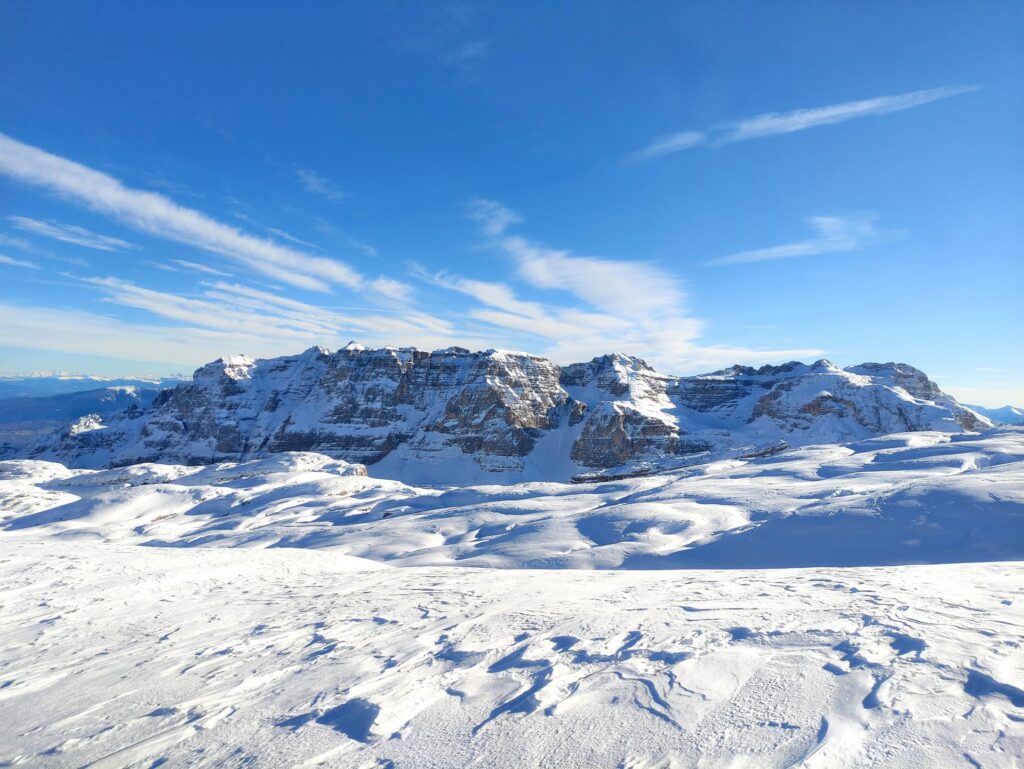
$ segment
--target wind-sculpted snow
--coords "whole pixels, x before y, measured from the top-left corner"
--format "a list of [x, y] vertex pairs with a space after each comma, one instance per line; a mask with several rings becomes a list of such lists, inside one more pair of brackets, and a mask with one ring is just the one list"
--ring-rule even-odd
[[383, 767], [419, 769], [466, 767], [592, 769], [675, 767], [783, 769], [952, 767], [1012, 769], [1024, 754], [1024, 565], [1011, 563], [848, 569], [622, 572], [390, 568], [324, 551], [199, 549], [170, 550], [52, 539], [0, 542], [0, 765], [11, 767], [251, 767]]
[[732, 456], [775, 451], [788, 446], [846, 442], [894, 432], [938, 430], [948, 432], [983, 429], [992, 424], [942, 392], [923, 372], [901, 363], [867, 363], [842, 370], [824, 359], [811, 365], [796, 362], [757, 369], [737, 366], [708, 375], [679, 378], [659, 374], [638, 358], [617, 354], [563, 367], [529, 354], [498, 351], [472, 352], [458, 347], [429, 352], [408, 348], [371, 350], [353, 345], [333, 353], [317, 347], [298, 355], [261, 361], [233, 355], [197, 369], [192, 380], [165, 391], [149, 406], [130, 409], [104, 421], [91, 416], [48, 437], [26, 454], [78, 467], [97, 468], [151, 462], [200, 464], [251, 459], [285, 451], [311, 451], [372, 466], [375, 475], [417, 484], [515, 483], [532, 480], [567, 481], [573, 478], [645, 473]]
[[728, 460], [642, 477], [586, 484], [533, 483], [451, 488], [416, 488], [367, 476], [363, 468], [317, 454], [285, 453], [258, 460], [197, 467], [146, 464], [101, 471], [70, 470], [54, 463], [28, 460], [0, 462], [0, 522], [6, 538], [37, 535], [177, 547], [218, 546], [327, 548], [352, 556], [405, 565], [446, 565], [531, 568], [738, 568], [872, 565], [1024, 559], [1024, 428], [1000, 428], [982, 434], [906, 433], [842, 445], [811, 446], [761, 458]]
[[250, 461], [199, 466], [143, 464], [93, 472], [33, 459], [0, 462], [0, 767], [223, 767], [452, 768], [468, 766], [603, 769], [721, 768], [1016, 767], [1024, 747], [1024, 428], [999, 428], [982, 434], [905, 433], [840, 445], [822, 445], [602, 483], [418, 488], [369, 476], [363, 467], [315, 453], [282, 453]]

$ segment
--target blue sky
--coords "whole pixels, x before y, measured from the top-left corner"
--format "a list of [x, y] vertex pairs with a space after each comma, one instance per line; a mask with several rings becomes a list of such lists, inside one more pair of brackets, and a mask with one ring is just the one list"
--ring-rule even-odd
[[347, 343], [522, 349], [568, 362], [615, 350], [638, 354], [668, 373], [697, 373], [731, 364], [828, 357], [845, 366], [871, 359], [910, 361], [968, 402], [1024, 404], [1024, 142], [1024, 6], [1019, 3], [749, 3], [433, 4], [51, 3], [0, 4], [0, 371], [59, 369], [104, 374], [187, 371], [222, 354], [276, 355]]

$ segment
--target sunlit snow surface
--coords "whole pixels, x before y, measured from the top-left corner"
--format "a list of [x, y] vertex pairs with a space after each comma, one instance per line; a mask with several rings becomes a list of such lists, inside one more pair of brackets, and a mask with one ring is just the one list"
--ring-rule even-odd
[[916, 432], [844, 446], [811, 447], [764, 459], [591, 485], [532, 484], [454, 489], [417, 489], [360, 475], [354, 468], [319, 455], [297, 454], [206, 468], [148, 465], [91, 473], [33, 461], [0, 462], [0, 766], [630, 767], [1020, 767], [1024, 749], [1024, 429], [1001, 429], [978, 436]]

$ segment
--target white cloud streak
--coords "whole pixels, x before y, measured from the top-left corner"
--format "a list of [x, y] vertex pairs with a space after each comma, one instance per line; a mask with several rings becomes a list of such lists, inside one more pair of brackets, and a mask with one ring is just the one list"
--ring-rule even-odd
[[229, 273], [223, 271], [206, 265], [186, 260], [178, 259], [171, 260], [180, 267], [205, 274], [223, 277], [232, 277]]
[[551, 249], [517, 236], [505, 236], [498, 243], [518, 264], [520, 276], [533, 287], [568, 292], [592, 306], [610, 312], [627, 312], [636, 316], [670, 314], [684, 312], [685, 296], [679, 279], [654, 265], [640, 261], [614, 260], [594, 257], [573, 255], [566, 251]]
[[816, 127], [835, 124], [863, 117], [882, 115], [910, 109], [943, 99], [979, 90], [979, 85], [949, 86], [853, 101], [821, 107], [802, 109], [781, 113], [773, 112], [715, 125], [705, 131], [688, 130], [664, 135], [652, 139], [645, 147], [629, 155], [632, 160], [643, 160], [663, 156], [702, 145], [719, 146], [770, 136], [792, 133]]
[[819, 355], [821, 349], [761, 350], [698, 344], [705, 323], [689, 314], [681, 280], [656, 265], [645, 262], [582, 256], [544, 246], [507, 231], [522, 218], [498, 203], [482, 199], [474, 201], [469, 212], [493, 247], [506, 254], [515, 263], [520, 280], [535, 288], [567, 295], [576, 303], [566, 306], [521, 300], [510, 285], [441, 274], [433, 276], [433, 283], [473, 298], [485, 307], [469, 309], [469, 317], [502, 329], [529, 334], [540, 341], [541, 353], [563, 364], [614, 351], [641, 356], [664, 370], [677, 372], [716, 368], [729, 363], [769, 361]]
[[707, 134], [702, 131], [682, 131], [659, 136], [651, 140], [647, 146], [629, 156], [635, 160], [642, 160], [670, 154], [705, 144], [707, 140]]
[[323, 250], [318, 246], [308, 241], [299, 238], [283, 230], [276, 228], [267, 228], [265, 231], [273, 236], [307, 248], [313, 248], [319, 250]]
[[740, 252], [708, 261], [708, 266], [723, 266], [837, 253], [847, 253], [898, 236], [898, 232], [887, 232], [876, 229], [874, 215], [864, 215], [856, 217], [822, 216], [809, 217], [806, 222], [815, 233], [815, 237], [790, 243]]
[[16, 259], [2, 254], [0, 254], [0, 265], [4, 265], [32, 269], [39, 269], [38, 265], [29, 261]]
[[412, 286], [404, 282], [387, 277], [381, 276], [373, 280], [371, 284], [372, 288], [379, 295], [398, 302], [408, 302], [413, 298], [414, 290]]
[[294, 354], [315, 344], [337, 349], [353, 338], [375, 346], [417, 346], [430, 350], [456, 344], [479, 349], [498, 346], [498, 337], [465, 332], [449, 320], [413, 309], [388, 314], [375, 312], [348, 315], [251, 287], [223, 281], [206, 284], [201, 292], [189, 296], [146, 288], [116, 277], [81, 278], [82, 285], [98, 290], [107, 304], [142, 311], [154, 319], [149, 322], [123, 319], [91, 311], [29, 306], [0, 302], [0, 326], [4, 331], [4, 343], [10, 346], [108, 356], [139, 361], [194, 366], [227, 354], [242, 353], [260, 357]]
[[45, 237], [63, 242], [79, 245], [90, 249], [111, 252], [136, 248], [133, 244], [115, 237], [100, 234], [79, 226], [43, 221], [21, 216], [8, 216], [7, 218], [15, 228]]
[[161, 194], [130, 188], [111, 176], [0, 134], [0, 172], [23, 183], [40, 187], [106, 215], [134, 229], [235, 259], [252, 269], [284, 283], [309, 290], [326, 291], [334, 284], [356, 289], [363, 287], [363, 278], [350, 267], [336, 260], [307, 254], [263, 238], [253, 236], [217, 221], [202, 213], [179, 205]]

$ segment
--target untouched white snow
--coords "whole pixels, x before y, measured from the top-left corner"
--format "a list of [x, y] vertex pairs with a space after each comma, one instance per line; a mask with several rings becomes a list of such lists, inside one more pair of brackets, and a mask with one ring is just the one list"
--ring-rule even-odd
[[681, 471], [593, 484], [542, 483], [458, 488], [418, 488], [365, 476], [361, 467], [316, 454], [296, 453], [202, 467], [148, 464], [103, 471], [71, 470], [53, 462], [0, 461], [0, 767], [411, 767], [564, 767], [632, 769], [775, 767], [1021, 767], [1024, 746], [1024, 428], [1003, 428], [980, 434], [906, 433], [849, 444], [807, 447], [760, 459], [725, 461]]
[[432, 568], [392, 569], [322, 551], [197, 549], [172, 550], [55, 540], [2, 545], [0, 623], [0, 765], [40, 767], [571, 767], [1016, 767], [1024, 753], [1024, 564], [1001, 564], [757, 571], [595, 572]]

